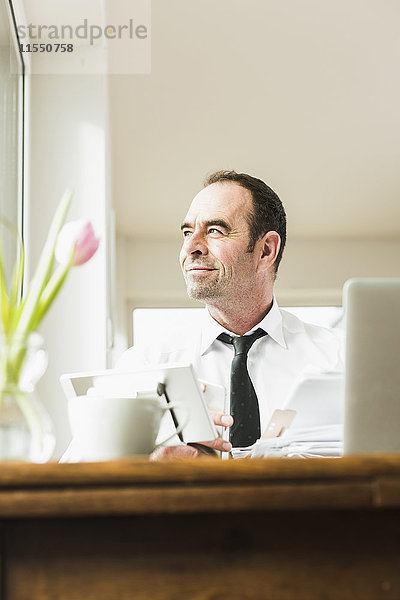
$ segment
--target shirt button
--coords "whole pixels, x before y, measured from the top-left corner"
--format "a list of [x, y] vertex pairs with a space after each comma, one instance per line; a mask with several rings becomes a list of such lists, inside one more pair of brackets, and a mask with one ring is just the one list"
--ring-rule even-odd
[[249, 366], [252, 366], [253, 365], [253, 361], [251, 360], [248, 361]]

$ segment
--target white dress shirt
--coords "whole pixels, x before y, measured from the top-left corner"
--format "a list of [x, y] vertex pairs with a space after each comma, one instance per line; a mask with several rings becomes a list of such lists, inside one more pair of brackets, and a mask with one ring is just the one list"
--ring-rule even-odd
[[[268, 335], [255, 341], [248, 354], [248, 370], [259, 401], [261, 432], [265, 429], [275, 409], [284, 407], [292, 391], [305, 375], [342, 370], [344, 365], [341, 356], [341, 335], [337, 331], [305, 323], [291, 313], [280, 309], [275, 299], [269, 313], [248, 334], [259, 328], [263, 329]], [[224, 386], [226, 391], [225, 406], [219, 407], [229, 414], [230, 371], [234, 350], [233, 346], [216, 339], [224, 331], [233, 335], [212, 318], [205, 308], [200, 326], [194, 325], [191, 330], [177, 331], [173, 338], [154, 340], [146, 347], [135, 346], [127, 350], [117, 362], [116, 369], [126, 371], [172, 363], [191, 363], [198, 378], [206, 381]]]

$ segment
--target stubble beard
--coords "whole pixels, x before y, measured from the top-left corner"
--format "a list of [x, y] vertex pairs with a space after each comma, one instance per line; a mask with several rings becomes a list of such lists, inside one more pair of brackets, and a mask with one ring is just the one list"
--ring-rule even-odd
[[213, 281], [193, 282], [186, 280], [187, 288], [187, 293], [190, 298], [201, 301], [207, 302], [224, 297], [228, 288], [228, 282], [218, 278]]

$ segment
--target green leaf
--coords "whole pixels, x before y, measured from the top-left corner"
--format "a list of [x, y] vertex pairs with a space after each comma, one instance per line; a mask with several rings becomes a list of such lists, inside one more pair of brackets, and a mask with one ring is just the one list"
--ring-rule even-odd
[[16, 327], [16, 335], [20, 338], [32, 331], [38, 325], [37, 314], [42, 294], [50, 278], [54, 262], [54, 252], [58, 234], [64, 223], [71, 202], [72, 192], [68, 189], [64, 194], [57, 209], [50, 227], [46, 241], [41, 254], [37, 268], [31, 282], [26, 298], [25, 303], [21, 312], [18, 323]]
[[6, 219], [0, 216], [0, 317], [1, 327], [3, 335], [7, 335], [10, 321], [10, 303], [7, 286], [3, 255], [3, 250], [1, 230], [1, 225], [8, 229], [18, 240], [18, 233], [14, 226]]
[[35, 329], [50, 307], [62, 286], [73, 264], [75, 248], [73, 248], [68, 262], [64, 265], [59, 265], [59, 266], [54, 273], [43, 292], [37, 309], [35, 319], [31, 327]]
[[9, 303], [6, 285], [4, 274], [3, 262], [0, 256], [0, 311], [1, 319], [0, 318], [1, 325], [1, 329], [3, 334], [7, 333], [9, 318], [8, 319], [9, 312]]
[[24, 273], [25, 259], [25, 254], [22, 240], [17, 230], [15, 230], [18, 244], [18, 252], [16, 262], [14, 268], [11, 287], [9, 303], [9, 316], [8, 331], [12, 333], [17, 322], [16, 317], [18, 314], [18, 308], [21, 303], [22, 285]]

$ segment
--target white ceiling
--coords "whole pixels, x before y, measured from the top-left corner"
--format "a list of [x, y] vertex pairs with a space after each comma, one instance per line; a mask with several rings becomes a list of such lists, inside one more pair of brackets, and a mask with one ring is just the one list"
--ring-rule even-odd
[[206, 173], [221, 168], [233, 168], [262, 178], [277, 191], [287, 208], [290, 236], [400, 236], [400, 39], [398, 31], [400, 4], [397, 0], [217, 0], [152, 0], [152, 71], [150, 75], [111, 76], [110, 96], [114, 191], [118, 231], [126, 235], [169, 237], [175, 235], [190, 200], [200, 187]]

